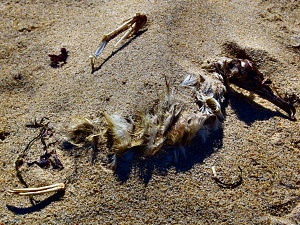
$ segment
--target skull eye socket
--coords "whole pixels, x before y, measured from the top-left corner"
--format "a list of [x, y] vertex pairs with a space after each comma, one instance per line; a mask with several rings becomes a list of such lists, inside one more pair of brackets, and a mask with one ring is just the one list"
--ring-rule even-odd
[[232, 61], [228, 64], [228, 68], [231, 70], [235, 67], [235, 63]]

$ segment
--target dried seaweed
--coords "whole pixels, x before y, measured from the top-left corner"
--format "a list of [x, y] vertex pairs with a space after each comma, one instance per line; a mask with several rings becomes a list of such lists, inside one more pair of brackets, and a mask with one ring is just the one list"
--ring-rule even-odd
[[[54, 170], [55, 169], [62, 169], [63, 167], [62, 163], [60, 161], [57, 156], [55, 151], [53, 152], [47, 152], [49, 146], [53, 145], [57, 142], [53, 142], [48, 144], [46, 142], [46, 138], [51, 137], [53, 134], [54, 130], [50, 125], [49, 127], [49, 122], [44, 122], [50, 119], [47, 119], [49, 118], [44, 117], [39, 121], [41, 122], [37, 122], [36, 120], [32, 123], [26, 125], [26, 127], [35, 129], [39, 128], [39, 131], [37, 135], [33, 139], [29, 141], [25, 148], [22, 152], [18, 157], [15, 163], [16, 174], [20, 182], [24, 187], [28, 188], [28, 185], [24, 179], [22, 175], [22, 173], [20, 169], [23, 164], [24, 164], [26, 155], [29, 150], [35, 142], [40, 141], [44, 147], [43, 147], [45, 152], [44, 154], [40, 156], [40, 161], [27, 162], [28, 167], [29, 166], [33, 166], [31, 165], [36, 164], [42, 168], [48, 168], [51, 164]], [[34, 202], [32, 198], [30, 198], [30, 199], [33, 205], [35, 203]], [[53, 159], [50, 158], [52, 157]]]

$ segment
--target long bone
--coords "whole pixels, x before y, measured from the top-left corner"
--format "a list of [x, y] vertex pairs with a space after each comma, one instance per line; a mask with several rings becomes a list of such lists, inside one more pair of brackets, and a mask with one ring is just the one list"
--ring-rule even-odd
[[52, 185], [35, 188], [26, 188], [16, 189], [8, 190], [9, 193], [18, 195], [23, 196], [27, 196], [38, 195], [53, 192], [61, 191], [65, 190], [65, 184], [63, 183], [57, 183]]

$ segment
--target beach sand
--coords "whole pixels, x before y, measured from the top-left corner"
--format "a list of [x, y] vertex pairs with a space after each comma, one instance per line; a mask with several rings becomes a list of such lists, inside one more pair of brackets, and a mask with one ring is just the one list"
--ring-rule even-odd
[[[64, 181], [68, 186], [62, 198], [52, 194], [35, 197], [39, 202], [33, 207], [28, 197], [14, 196], [7, 193], [8, 189], [23, 187], [16, 176], [15, 162], [26, 146], [37, 135], [38, 130], [24, 126], [29, 122], [47, 116], [55, 129], [54, 138], [62, 139], [64, 127], [68, 126], [75, 116], [91, 119], [103, 118], [103, 112], [120, 114], [126, 117], [147, 109], [153, 108], [164, 95], [165, 89], [164, 75], [171, 79], [171, 84], [176, 85], [188, 74], [197, 73], [207, 61], [221, 56], [234, 57], [247, 56], [256, 62], [261, 72], [272, 81], [282, 95], [289, 93], [300, 97], [300, 2], [296, 0], [256, 0], [160, 1], [156, 0], [140, 1], [103, 0], [71, 1], [11, 1], [3, 0], [0, 4], [0, 164], [0, 224], [285, 224], [300, 223], [300, 157], [299, 105], [296, 114], [297, 121], [293, 121], [282, 111], [267, 101], [235, 88], [229, 93], [224, 127], [217, 132], [204, 144], [197, 138], [187, 147], [187, 158], [182, 157], [178, 163], [173, 162], [169, 153], [163, 153], [148, 159], [122, 160], [116, 174], [108, 172], [101, 166], [101, 147], [97, 153], [90, 148], [65, 150], [56, 146], [58, 156], [64, 166], [63, 170], [43, 169], [35, 166], [23, 171], [24, 177], [30, 186], [35, 187]], [[138, 12], [145, 13], [148, 18], [147, 27], [134, 38], [114, 48], [115, 39], [109, 43], [95, 63], [100, 68], [92, 74], [89, 57], [96, 49], [104, 35], [117, 28], [125, 20], [133, 16]], [[216, 166], [218, 174], [224, 182], [236, 181], [241, 167], [243, 183], [234, 189], [221, 188], [212, 178], [211, 166]], [[57, 68], [51, 68], [49, 54], [59, 54], [63, 46], [69, 53], [67, 64]], [[38, 160], [43, 151], [42, 144], [34, 144], [26, 156], [28, 161]]]

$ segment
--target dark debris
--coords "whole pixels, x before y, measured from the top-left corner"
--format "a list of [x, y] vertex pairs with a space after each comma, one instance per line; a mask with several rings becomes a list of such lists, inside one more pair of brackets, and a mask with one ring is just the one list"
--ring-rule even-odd
[[[48, 152], [48, 148], [53, 145], [54, 145], [58, 142], [57, 141], [48, 143], [45, 142], [53, 135], [54, 131], [53, 127], [49, 125], [50, 123], [48, 118], [47, 117], [43, 117], [40, 121], [34, 120], [34, 122], [25, 125], [29, 128], [39, 129], [38, 135], [33, 138], [27, 145], [20, 155], [18, 157], [15, 163], [15, 167], [18, 179], [22, 184], [23, 186], [27, 188], [28, 186], [24, 179], [23, 180], [22, 174], [20, 169], [25, 163], [28, 165], [26, 166], [31, 166], [35, 164], [44, 169], [48, 168], [52, 165], [52, 169], [56, 169], [60, 170], [64, 168], [61, 162], [58, 158], [55, 150]], [[27, 152], [36, 141], [40, 141], [44, 147], [43, 146], [44, 152], [44, 154], [40, 156], [40, 157], [39, 161], [28, 162], [25, 162], [25, 157]], [[35, 202], [34, 201], [32, 197], [30, 199], [33, 204]]]
[[68, 63], [66, 62], [68, 57], [68, 50], [67, 52], [66, 48], [61, 48], [61, 54], [57, 55], [51, 54], [47, 55], [50, 57], [51, 62], [50, 66], [54, 68], [57, 68], [60, 64], [60, 62], [64, 62], [62, 63], [64, 64]]

